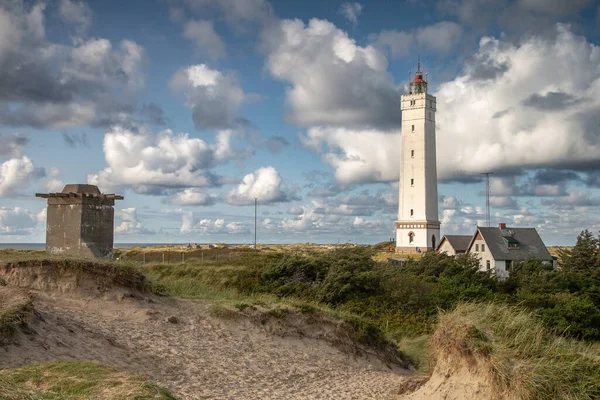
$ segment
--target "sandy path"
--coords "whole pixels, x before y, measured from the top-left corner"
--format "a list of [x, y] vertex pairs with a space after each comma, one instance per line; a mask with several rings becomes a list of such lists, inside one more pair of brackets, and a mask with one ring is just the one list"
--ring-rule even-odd
[[[29, 363], [57, 359], [72, 359], [95, 360], [114, 367], [140, 373], [172, 390], [184, 399], [380, 399], [393, 398], [407, 378], [406, 371], [393, 371], [377, 362], [351, 357], [324, 342], [312, 339], [284, 338], [273, 336], [247, 320], [223, 320], [211, 316], [206, 304], [181, 300], [165, 299], [152, 303], [143, 300], [125, 299], [119, 302], [111, 300], [71, 298], [32, 291], [38, 316], [30, 326], [32, 332], [20, 336], [17, 344], [0, 349], [0, 368], [15, 367]], [[177, 317], [179, 323], [170, 323], [166, 320], [171, 316]]]

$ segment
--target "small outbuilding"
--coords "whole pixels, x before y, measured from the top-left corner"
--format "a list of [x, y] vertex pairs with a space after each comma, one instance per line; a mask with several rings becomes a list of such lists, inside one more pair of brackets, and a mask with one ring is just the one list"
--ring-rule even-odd
[[466, 253], [472, 237], [471, 235], [445, 235], [440, 242], [436, 250], [441, 253], [443, 252], [449, 255], [463, 254]]
[[115, 200], [124, 200], [123, 196], [112, 194], [102, 194], [97, 186], [84, 184], [67, 184], [60, 193], [36, 194], [36, 197], [46, 198], [48, 202], [47, 215], [46, 249], [49, 253], [98, 258], [112, 259], [113, 255], [114, 225], [114, 208]]

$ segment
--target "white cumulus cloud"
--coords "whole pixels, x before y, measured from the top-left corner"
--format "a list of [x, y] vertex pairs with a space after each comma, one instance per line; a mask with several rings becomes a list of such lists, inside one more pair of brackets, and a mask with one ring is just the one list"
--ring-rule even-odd
[[[118, 115], [130, 113], [140, 89], [144, 86], [144, 75], [142, 69], [145, 57], [143, 48], [131, 40], [123, 40], [116, 45], [104, 38], [88, 39], [82, 36], [76, 37], [72, 45], [54, 43], [47, 38], [45, 20], [48, 11], [44, 2], [25, 2], [21, 0], [0, 2], [0, 124], [11, 126], [30, 126], [38, 128], [70, 128], [89, 124], [106, 125]], [[61, 0], [58, 9], [59, 16], [65, 21], [76, 26], [81, 33], [90, 25], [92, 11], [81, 1]]]
[[207, 129], [229, 128], [234, 125], [238, 109], [247, 96], [239, 86], [236, 79], [233, 75], [226, 75], [217, 70], [210, 69], [205, 63], [184, 68], [174, 74], [170, 82], [170, 87], [174, 92], [183, 94], [186, 99], [187, 106], [192, 110], [192, 115], [196, 128], [200, 130]]
[[232, 131], [219, 131], [214, 143], [210, 144], [201, 139], [191, 137], [185, 133], [176, 134], [167, 129], [156, 134], [146, 131], [136, 133], [120, 127], [114, 127], [112, 131], [107, 133], [104, 138], [104, 151], [107, 167], [97, 173], [88, 176], [88, 183], [98, 185], [104, 192], [108, 190], [112, 191], [125, 187], [132, 187], [137, 193], [163, 193], [165, 189], [218, 186], [222, 183], [220, 178], [210, 171], [214, 167], [242, 156], [233, 149], [231, 141]]
[[36, 168], [29, 157], [24, 156], [19, 158], [13, 158], [1, 163], [0, 164], [0, 197], [9, 197], [18, 195], [30, 185], [32, 179], [39, 178], [44, 175], [43, 170]]
[[214, 194], [206, 193], [196, 188], [188, 188], [171, 196], [167, 198], [164, 202], [169, 204], [184, 205], [203, 206], [207, 206], [214, 205], [219, 196]]
[[341, 183], [387, 182], [397, 180], [399, 176], [400, 160], [400, 135], [387, 133], [376, 130], [358, 130], [339, 127], [315, 127], [309, 129], [306, 135], [302, 135], [300, 139], [305, 146], [314, 151], [322, 154], [321, 160], [334, 168], [336, 180]]
[[372, 45], [360, 46], [344, 32], [326, 20], [311, 19], [307, 26], [301, 20], [284, 20], [264, 33], [267, 54], [266, 67], [274, 78], [291, 84], [286, 90], [287, 120], [303, 126], [331, 124], [338, 125], [368, 125], [388, 128], [400, 124], [400, 115], [398, 111], [399, 94], [387, 69], [387, 61], [382, 52]]
[[147, 234], [154, 233], [149, 230], [145, 228], [143, 222], [139, 219], [136, 208], [128, 208], [124, 209], [115, 209], [115, 233], [120, 234]]
[[280, 175], [274, 167], [269, 166], [260, 168], [244, 177], [238, 187], [233, 189], [227, 193], [226, 200], [229, 204], [238, 205], [253, 205], [256, 197], [261, 204], [265, 204], [290, 201], [295, 198], [295, 193], [285, 185]]
[[600, 48], [573, 33], [568, 26], [558, 24], [552, 37], [530, 37], [515, 45], [495, 38], [485, 37], [481, 39], [479, 49], [462, 73], [452, 81], [442, 84], [437, 94], [438, 176], [443, 179], [489, 171], [549, 167], [583, 168], [600, 159], [600, 140], [597, 115], [600, 111]]

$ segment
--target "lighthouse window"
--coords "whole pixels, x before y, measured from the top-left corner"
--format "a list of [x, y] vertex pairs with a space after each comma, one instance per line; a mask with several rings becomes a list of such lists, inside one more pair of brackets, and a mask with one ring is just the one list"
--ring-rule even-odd
[[412, 125], [411, 127], [411, 131], [414, 132], [415, 130], [415, 125]]
[[414, 186], [414, 179], [411, 178], [411, 187]]
[[414, 158], [414, 150], [411, 150], [411, 158]]
[[408, 234], [409, 238], [409, 244], [413, 244], [414, 240], [414, 234], [415, 233], [411, 232]]
[[411, 209], [410, 212], [410, 213], [411, 218], [414, 214], [414, 209]]

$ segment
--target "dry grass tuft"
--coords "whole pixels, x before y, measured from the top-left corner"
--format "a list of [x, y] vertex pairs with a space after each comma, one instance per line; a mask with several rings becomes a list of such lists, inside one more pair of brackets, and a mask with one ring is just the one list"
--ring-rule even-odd
[[436, 360], [442, 357], [474, 357], [486, 361], [493, 380], [494, 391], [501, 397], [520, 400], [539, 399], [596, 399], [600, 397], [600, 363], [598, 346], [550, 333], [542, 323], [529, 312], [508, 305], [466, 303], [458, 306], [455, 310], [441, 315], [438, 325], [431, 342], [431, 365], [435, 365]]

